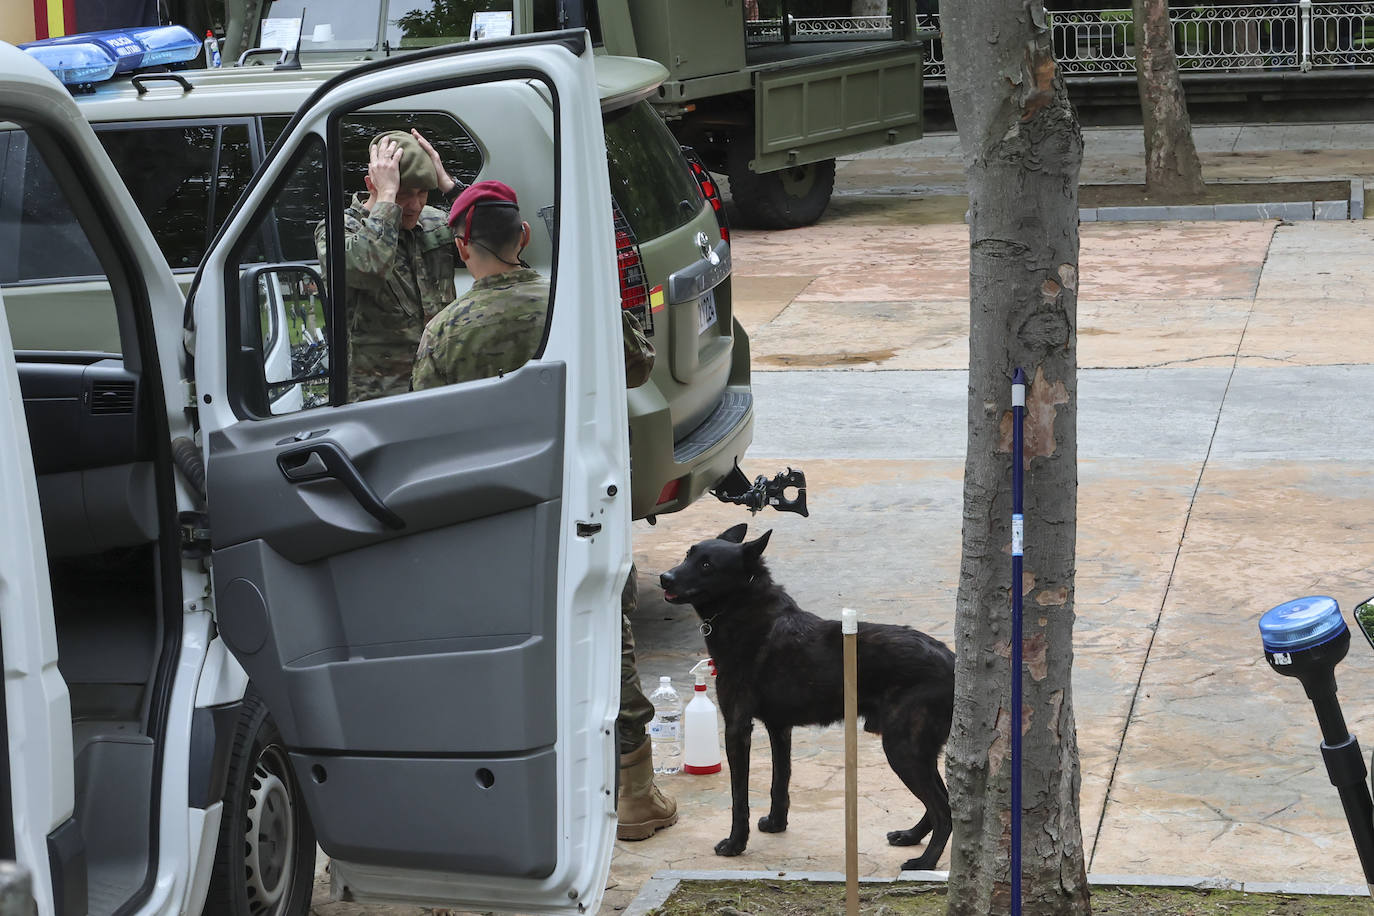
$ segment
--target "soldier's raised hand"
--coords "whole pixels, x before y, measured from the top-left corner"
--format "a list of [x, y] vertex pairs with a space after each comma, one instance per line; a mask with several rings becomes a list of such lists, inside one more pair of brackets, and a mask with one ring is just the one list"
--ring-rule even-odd
[[421, 148], [430, 158], [435, 168], [438, 182], [438, 189], [442, 195], [447, 195], [457, 183], [447, 172], [442, 163], [440, 155], [423, 135], [416, 129], [412, 128], [410, 132]]
[[403, 151], [399, 144], [392, 140], [385, 138], [369, 147], [370, 158], [365, 183], [369, 192], [368, 208], [380, 202], [395, 202], [400, 188], [400, 167]]

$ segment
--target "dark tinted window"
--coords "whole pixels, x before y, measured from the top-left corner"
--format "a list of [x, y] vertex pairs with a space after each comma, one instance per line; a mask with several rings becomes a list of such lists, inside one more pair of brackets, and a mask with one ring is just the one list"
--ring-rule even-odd
[[690, 172], [677, 143], [660, 118], [645, 101], [604, 117], [605, 137], [608, 155], [611, 193], [640, 241], [664, 235], [690, 221], [704, 204], [700, 189]]
[[29, 280], [97, 276], [104, 273], [72, 209], [47, 166], [23, 131], [0, 131], [0, 284]]
[[122, 126], [100, 130], [98, 136], [145, 218], [170, 266], [175, 269], [196, 268], [208, 244], [254, 174], [247, 124], [148, 127]]
[[[481, 169], [482, 159], [480, 151], [468, 132], [450, 116], [436, 113], [369, 113], [353, 113], [340, 122], [341, 145], [345, 175], [345, 188], [350, 202], [354, 193], [366, 194], [364, 180], [369, 159], [368, 147], [373, 138], [386, 131], [416, 129], [436, 148], [450, 175], [463, 184], [471, 183]], [[280, 204], [277, 226], [286, 260], [312, 260], [315, 256], [313, 219], [292, 219], [290, 207], [312, 212], [310, 201], [293, 201], [285, 194]], [[264, 140], [270, 149], [289, 120], [285, 117], [263, 118]], [[324, 163], [311, 162], [308, 167], [316, 168], [324, 175]], [[437, 192], [430, 199], [438, 200]]]

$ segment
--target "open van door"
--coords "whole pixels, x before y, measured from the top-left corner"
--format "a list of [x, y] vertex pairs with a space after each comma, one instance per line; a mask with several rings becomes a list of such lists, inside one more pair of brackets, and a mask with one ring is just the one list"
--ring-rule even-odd
[[[208, 527], [218, 630], [271, 712], [340, 897], [527, 912], [595, 912], [609, 865], [615, 821], [618, 596], [629, 568], [628, 448], [611, 200], [591, 49], [583, 33], [569, 32], [444, 49], [362, 66], [324, 84], [295, 116], [207, 255], [191, 301], [196, 404], [207, 470]], [[550, 229], [552, 290], [542, 343], [529, 363], [498, 377], [366, 400], [348, 400], [354, 282], [342, 214], [367, 165], [344, 161], [339, 149], [355, 114], [374, 123], [377, 112], [440, 111], [461, 122], [472, 106], [502, 106], [502, 135], [475, 137], [486, 157], [481, 177], [505, 180], [520, 193], [524, 220]], [[265, 310], [277, 308], [265, 287], [311, 290], [329, 358], [282, 372], [272, 367]], [[281, 390], [302, 390], [300, 407], [282, 413]], [[284, 250], [291, 263], [264, 264], [266, 250]], [[552, 200], [552, 206], [526, 211], [525, 200]], [[275, 232], [280, 248], [260, 242]]]
[[[16, 860], [29, 872], [38, 912], [52, 913], [63, 901], [54, 899], [54, 878], [59, 894], [68, 888], [49, 862], [61, 863], [52, 846], [74, 841], [80, 847], [79, 832], [73, 819], [72, 745], [68, 689], [59, 672], [56, 632], [37, 486], [27, 426], [4, 305], [0, 299], [0, 444], [0, 581], [0, 644], [3, 648], [4, 685], [0, 690], [0, 729], [6, 737], [6, 752], [0, 763], [0, 860]], [[84, 902], [84, 874], [80, 898]]]

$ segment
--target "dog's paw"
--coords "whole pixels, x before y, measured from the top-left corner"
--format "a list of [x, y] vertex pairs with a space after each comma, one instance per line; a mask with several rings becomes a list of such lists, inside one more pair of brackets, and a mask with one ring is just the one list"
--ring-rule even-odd
[[929, 832], [929, 828], [919, 831], [913, 828], [904, 830], [895, 830], [887, 833], [887, 841], [890, 846], [910, 846], [919, 845]]
[[744, 850], [746, 846], [746, 841], [742, 840], [736, 840], [732, 837], [728, 837], [715, 845], [714, 850], [717, 855], [731, 857], [740, 855]]
[[777, 833], [784, 832], [787, 828], [787, 822], [785, 818], [776, 818], [770, 814], [760, 818], [758, 822], [758, 828], [761, 832], [770, 833]]
[[922, 856], [910, 859], [903, 863], [901, 867], [901, 871], [925, 871], [935, 869], [939, 861], [928, 861], [926, 856]]

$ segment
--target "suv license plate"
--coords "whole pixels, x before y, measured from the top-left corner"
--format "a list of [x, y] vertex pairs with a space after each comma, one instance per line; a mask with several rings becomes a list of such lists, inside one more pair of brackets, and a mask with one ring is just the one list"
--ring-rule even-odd
[[713, 291], [708, 291], [698, 300], [698, 334], [704, 333], [709, 328], [717, 322], [717, 314]]

